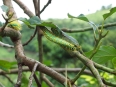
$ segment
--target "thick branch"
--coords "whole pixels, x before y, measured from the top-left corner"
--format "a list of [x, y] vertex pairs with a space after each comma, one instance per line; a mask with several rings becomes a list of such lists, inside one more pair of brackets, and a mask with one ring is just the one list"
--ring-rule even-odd
[[83, 62], [91, 71], [98, 81], [98, 82], [100, 86], [101, 87], [106, 87], [103, 83], [98, 71], [94, 66], [93, 62], [88, 58], [84, 56], [77, 51], [74, 51], [74, 53], [77, 57], [77, 58]]
[[15, 2], [22, 8], [25, 14], [28, 14], [29, 17], [32, 17], [34, 14], [22, 3], [21, 0], [12, 0]]

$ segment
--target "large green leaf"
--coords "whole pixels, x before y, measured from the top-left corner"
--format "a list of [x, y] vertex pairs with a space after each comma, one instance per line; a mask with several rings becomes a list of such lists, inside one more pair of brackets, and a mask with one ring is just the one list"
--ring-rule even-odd
[[34, 16], [32, 17], [28, 20], [31, 25], [37, 25], [41, 24], [41, 21], [38, 16]]
[[70, 18], [74, 18], [82, 20], [86, 22], [89, 22], [88, 18], [86, 17], [82, 14], [81, 14], [77, 17], [73, 16], [68, 13], [68, 17]]
[[103, 16], [104, 20], [110, 16], [114, 13], [116, 12], [116, 7], [112, 7], [114, 8], [110, 9], [110, 12], [105, 14], [103, 14]]
[[[100, 48], [95, 55], [94, 54], [93, 61], [94, 61], [98, 63], [103, 64], [109, 61], [110, 60], [112, 60], [115, 56], [116, 58], [116, 49], [112, 46], [101, 46]], [[92, 51], [88, 52], [87, 51], [86, 56], [89, 57], [91, 55]]]
[[42, 23], [38, 25], [43, 26], [54, 28], [57, 28], [57, 26], [51, 22], [42, 22]]
[[9, 62], [5, 60], [0, 60], [0, 69], [4, 70], [5, 71], [9, 71], [11, 69], [9, 68], [15, 67], [13, 66], [17, 63], [11, 62]]
[[6, 11], [7, 13], [9, 9], [6, 5], [2, 5], [1, 7], [2, 11], [6, 13]]
[[21, 17], [17, 19], [21, 21], [29, 27], [29, 28], [33, 28], [34, 30], [35, 26], [36, 25], [31, 25], [27, 18], [23, 18]]
[[68, 17], [71, 18], [75, 18], [83, 21], [88, 22], [95, 32], [96, 28], [97, 30], [98, 28], [95, 24], [95, 23], [89, 20], [85, 15], [81, 14], [80, 15], [76, 17], [71, 15], [68, 13]]

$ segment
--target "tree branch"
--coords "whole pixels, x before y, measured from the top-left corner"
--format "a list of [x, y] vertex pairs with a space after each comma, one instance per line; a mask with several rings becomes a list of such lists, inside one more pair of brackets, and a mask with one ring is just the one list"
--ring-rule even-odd
[[28, 45], [28, 43], [30, 43], [35, 36], [37, 32], [37, 29], [35, 29], [34, 33], [27, 42], [24, 43], [23, 46]]
[[12, 0], [15, 2], [22, 8], [25, 14], [28, 14], [29, 17], [32, 17], [34, 14], [22, 3], [21, 0]]
[[73, 52], [78, 59], [82, 61], [80, 62], [83, 62], [91, 71], [98, 81], [100, 87], [106, 87], [103, 83], [98, 71], [94, 66], [93, 61], [92, 61], [88, 58], [79, 53], [78, 51], [75, 51]]
[[[62, 30], [65, 32], [70, 33], [83, 32], [93, 30], [93, 28], [91, 27], [87, 27], [89, 28], [76, 29], [69, 29], [63, 28]], [[112, 23], [109, 23], [104, 25], [103, 28], [106, 28], [116, 26], [116, 22]], [[103, 26], [101, 25], [97, 28], [99, 29]]]
[[4, 47], [13, 48], [14, 48], [14, 46], [7, 44], [4, 43], [0, 41], [0, 46]]
[[37, 74], [34, 74], [34, 78], [36, 82], [37, 86], [37, 87], [41, 87], [41, 84], [39, 80], [36, 75]]
[[21, 85], [22, 73], [22, 64], [19, 63], [18, 66], [18, 75], [17, 84], [16, 82], [15, 87], [20, 87]]
[[[0, 71], [0, 75], [7, 74], [17, 74], [18, 73], [18, 69], [11, 69], [10, 72], [8, 72]], [[82, 69], [80, 68], [67, 68], [67, 70], [67, 72], [72, 73], [76, 73], [80, 71]], [[65, 72], [66, 70], [65, 68], [51, 68], [54, 70], [60, 73]], [[83, 74], [89, 75], [92, 76], [94, 75], [88, 70], [84, 70]], [[27, 68], [23, 68], [23, 72], [25, 72], [29, 71], [29, 72], [31, 71]]]
[[51, 5], [51, 1], [53, 0], [47, 0], [49, 1], [45, 4], [47, 5], [44, 5], [44, 6], [40, 12], [40, 14], [47, 8], [50, 3]]
[[31, 74], [29, 78], [30, 79], [29, 82], [28, 87], [31, 87], [34, 74], [38, 65], [38, 62], [36, 62], [32, 70]]
[[55, 87], [45, 76], [45, 74], [42, 78], [49, 86], [50, 87]]
[[23, 65], [27, 66], [31, 69], [32, 69], [36, 61], [37, 62], [38, 62], [37, 72], [38, 71], [39, 71], [46, 74], [55, 79], [59, 82], [64, 85], [66, 77], [65, 77], [62, 75], [58, 73], [52, 69], [46, 66], [35, 60], [32, 59], [34, 58], [30, 58], [26, 57], [23, 51], [23, 47], [20, 39], [21, 34], [15, 30], [10, 28], [5, 28], [4, 32], [1, 33], [1, 27], [0, 30], [0, 35], [3, 36], [9, 36], [13, 42], [14, 44], [15, 53], [18, 59], [19, 57]]
[[[2, 75], [7, 78], [9, 81], [10, 82], [14, 85], [14, 82], [11, 80], [12, 79], [5, 74]], [[0, 85], [0, 87], [1, 87], [1, 86]]]
[[105, 83], [104, 84], [114, 87], [116, 87], [116, 83], [114, 83], [107, 81], [104, 79], [101, 80]]

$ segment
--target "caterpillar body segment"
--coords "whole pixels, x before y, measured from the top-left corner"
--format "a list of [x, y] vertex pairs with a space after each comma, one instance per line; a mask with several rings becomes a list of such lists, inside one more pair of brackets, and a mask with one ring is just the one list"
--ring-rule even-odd
[[48, 28], [42, 27], [42, 30], [47, 39], [48, 39], [53, 42], [68, 50], [75, 51], [77, 50], [77, 46], [61, 38], [60, 38], [52, 33], [52, 32], [47, 29]]

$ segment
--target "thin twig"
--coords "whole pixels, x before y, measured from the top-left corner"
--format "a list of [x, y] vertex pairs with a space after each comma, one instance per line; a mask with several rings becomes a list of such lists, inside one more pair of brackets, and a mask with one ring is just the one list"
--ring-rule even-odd
[[9, 22], [9, 19], [10, 21], [13, 16], [13, 14], [9, 17], [7, 18], [2, 14], [3, 19], [4, 17], [5, 23], [2, 27], [2, 31], [4, 31], [5, 28]]
[[0, 83], [0, 87], [6, 87], [2, 85], [4, 84]]
[[19, 63], [18, 66], [18, 75], [17, 84], [16, 82], [15, 87], [20, 87], [21, 85], [22, 73], [22, 64]]
[[101, 80], [105, 83], [103, 84], [105, 84], [109, 86], [116, 87], [116, 83], [114, 83], [107, 81], [104, 79]]
[[41, 87], [41, 84], [39, 80], [36, 75], [37, 74], [34, 74], [34, 78], [36, 82], [37, 86], [37, 87]]
[[47, 0], [49, 1], [45, 4], [47, 5], [44, 5], [44, 6], [40, 12], [40, 14], [47, 8], [50, 3], [51, 5], [51, 1], [53, 0]]
[[29, 78], [30, 79], [29, 82], [28, 87], [31, 87], [33, 78], [33, 76], [37, 68], [38, 64], [38, 62], [36, 62], [34, 66], [31, 74]]
[[27, 42], [24, 43], [23, 46], [28, 45], [28, 43], [30, 43], [35, 36], [37, 32], [37, 29], [35, 29], [34, 33]]
[[[93, 30], [93, 28], [92, 27], [88, 27], [88, 28], [75, 29], [69, 29], [63, 28], [62, 30], [65, 32], [70, 33], [83, 32]], [[116, 22], [112, 23], [109, 23], [104, 25], [103, 28], [106, 28], [116, 26]], [[97, 28], [101, 28], [102, 25], [101, 25]]]
[[7, 44], [4, 43], [0, 41], [0, 46], [4, 47], [13, 48], [14, 48], [14, 46]]
[[42, 78], [49, 86], [50, 87], [56, 87], [51, 83], [52, 82], [48, 80], [45, 76], [45, 74]]
[[94, 62], [94, 66], [98, 69], [102, 70], [109, 73], [116, 75], [116, 71], [115, 70], [104, 66]]
[[[7, 74], [17, 74], [18, 73], [18, 69], [11, 69], [10, 72], [8, 72], [0, 71], [0, 75]], [[80, 71], [82, 69], [80, 68], [67, 68], [67, 71], [68, 72], [72, 73], [76, 73]], [[54, 70], [60, 73], [65, 72], [66, 70], [65, 68], [51, 68]], [[88, 70], [84, 70], [83, 74], [86, 74], [92, 76], [92, 73]], [[31, 71], [28, 69], [28, 68], [23, 68], [23, 72]], [[111, 71], [113, 72], [112, 68]], [[107, 68], [107, 67], [106, 66], [106, 68]]]
[[8, 77], [5, 73], [3, 76], [7, 78], [9, 81], [10, 82], [14, 85], [14, 82], [10, 79], [12, 78]]

